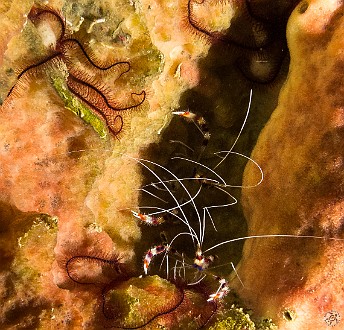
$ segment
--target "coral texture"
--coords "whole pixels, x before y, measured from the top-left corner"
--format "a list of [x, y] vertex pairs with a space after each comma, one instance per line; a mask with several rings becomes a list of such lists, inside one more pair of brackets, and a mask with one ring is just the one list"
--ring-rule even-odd
[[[102, 288], [113, 281], [127, 278], [135, 261], [134, 244], [140, 237], [140, 231], [130, 211], [136, 207], [140, 180], [138, 165], [129, 155], [137, 156], [140, 148], [159, 138], [159, 132], [170, 121], [172, 108], [177, 107], [180, 93], [197, 82], [196, 58], [207, 49], [201, 42], [192, 44], [181, 34], [161, 34], [155, 26], [150, 34], [145, 26], [153, 23], [149, 14], [155, 12], [160, 5], [156, 4], [119, 1], [96, 3], [86, 1], [75, 3], [49, 2], [49, 7], [64, 13], [69, 33], [80, 41], [84, 48], [79, 47], [72, 60], [75, 70], [89, 64], [84, 51], [96, 62], [105, 63], [113, 60], [130, 62], [130, 71], [115, 78], [110, 74], [100, 85], [112, 82], [117, 100], [124, 103], [131, 92], [144, 90], [147, 98], [140, 110], [133, 109], [126, 117], [120, 141], [110, 137], [102, 138], [83, 117], [71, 97], [71, 92], [67, 95], [56, 83], [55, 74], [60, 68], [60, 62], [45, 60], [60, 52], [66, 66], [70, 64], [63, 50], [56, 49], [62, 29], [56, 15], [47, 14], [38, 17], [38, 24], [27, 16], [18, 24], [16, 18], [22, 11], [14, 10], [14, 2], [3, 9], [13, 22], [11, 35], [3, 28], [1, 49], [3, 58], [1, 95], [4, 100], [11, 86], [15, 85], [14, 91], [1, 107], [0, 143], [1, 147], [1, 208], [6, 216], [2, 219], [6, 236], [3, 244], [4, 258], [7, 262], [2, 273], [3, 298], [10, 302], [1, 306], [1, 323], [3, 327], [82, 328], [102, 328], [107, 319], [102, 310]], [[51, 235], [34, 234], [35, 220], [50, 216], [57, 222]], [[155, 15], [164, 11], [166, 16], [171, 18], [171, 26], [180, 24], [178, 16], [174, 17], [175, 3], [163, 5]], [[31, 248], [36, 244], [38, 252]], [[30, 10], [30, 5], [26, 9], [26, 15]], [[8, 39], [15, 35], [9, 44]]]
[[[343, 2], [315, 0], [301, 2], [290, 17], [288, 24], [287, 35], [291, 58], [290, 69], [287, 81], [280, 94], [278, 106], [260, 136], [252, 156], [262, 167], [265, 175], [263, 183], [257, 189], [243, 191], [242, 200], [250, 234], [282, 234], [315, 235], [326, 239], [300, 238], [274, 238], [250, 240], [245, 243], [243, 256], [239, 269], [239, 274], [246, 287], [235, 285], [241, 297], [258, 313], [273, 318], [281, 329], [326, 329], [325, 314], [334, 311], [344, 316], [343, 283], [342, 279], [344, 259], [343, 223], [344, 195], [343, 141], [344, 107], [343, 89], [344, 83], [344, 37]], [[249, 164], [245, 171], [244, 181], [247, 185], [255, 180], [256, 172]]]
[[[181, 240], [170, 250], [175, 274], [171, 281], [158, 276], [144, 276], [142, 257], [149, 248], [185, 229], [173, 220], [161, 226], [143, 226], [133, 215], [143, 205], [152, 205], [158, 198], [151, 196], [139, 202], [140, 188], [153, 179], [142, 169], [151, 160], [168, 167], [173, 164], [173, 156], [186, 155], [213, 169], [220, 159], [214, 152], [235, 147], [246, 155], [277, 102], [276, 97], [287, 73], [288, 61], [285, 33], [286, 22], [297, 1], [133, 0], [68, 0], [21, 2], [7, 0], [0, 5], [0, 95], [3, 102], [0, 111], [0, 162], [1, 288], [0, 327], [4, 329], [77, 329], [134, 328], [196, 329], [208, 326], [217, 329], [275, 329], [271, 319], [283, 327], [315, 328], [324, 325], [323, 315], [333, 309], [344, 315], [340, 282], [342, 241], [316, 239], [282, 239], [248, 240], [238, 272], [244, 285], [238, 283], [228, 262], [239, 258], [241, 251], [231, 252], [226, 244], [206, 260], [200, 254], [198, 267], [184, 267], [184, 261], [195, 257], [187, 249], [187, 240]], [[335, 1], [300, 2], [287, 25], [292, 62], [287, 83], [280, 97], [278, 106], [261, 136], [252, 158], [263, 167], [265, 179], [260, 187], [244, 191], [243, 200], [251, 234], [286, 233], [341, 237], [343, 178], [342, 164], [343, 76], [342, 7]], [[246, 228], [240, 206], [214, 208], [212, 213], [218, 232], [206, 219], [205, 246], [242, 235]], [[240, 189], [235, 193], [203, 187], [199, 177], [192, 182], [200, 194], [199, 203], [206, 202], [210, 205], [229, 204], [240, 197]], [[215, 169], [234, 187], [240, 187], [241, 173], [247, 159], [234, 152], [226, 165]], [[233, 286], [255, 314], [270, 318], [259, 321], [247, 309], [240, 307], [235, 294], [228, 294], [227, 302], [208, 298], [231, 292]], [[173, 175], [196, 178], [194, 163], [181, 162], [171, 169]], [[189, 110], [197, 114], [198, 126], [171, 117], [175, 110]], [[245, 184], [257, 184], [257, 169], [247, 166]], [[243, 133], [242, 129], [251, 88], [253, 95], [250, 115]], [[219, 262], [216, 269], [208, 269], [204, 281], [202, 263]], [[165, 270], [154, 260], [151, 266], [157, 274], [166, 276]], [[149, 159], [145, 162], [137, 160], [143, 154]], [[186, 196], [183, 190], [179, 202]]]

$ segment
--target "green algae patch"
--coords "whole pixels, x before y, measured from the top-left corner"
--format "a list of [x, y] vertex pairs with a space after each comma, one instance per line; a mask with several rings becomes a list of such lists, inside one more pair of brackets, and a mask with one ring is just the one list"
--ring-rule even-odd
[[108, 136], [108, 131], [105, 123], [87, 107], [80, 102], [68, 89], [65, 82], [64, 78], [58, 75], [52, 75], [51, 79], [53, 86], [57, 92], [64, 102], [65, 108], [69, 110], [79, 117], [88, 124], [90, 124], [100, 137], [104, 139]]
[[61, 75], [57, 74], [52, 74], [51, 78], [52, 84], [56, 91], [63, 101], [65, 108], [69, 110], [79, 117], [85, 122], [93, 127], [97, 134], [103, 139], [107, 138], [108, 134], [108, 130], [106, 124], [96, 115], [87, 107], [80, 102], [67, 88], [65, 80]]
[[256, 329], [259, 330], [277, 330], [278, 328], [272, 321], [271, 319], [264, 319], [256, 323]]
[[40, 314], [45, 310], [51, 308], [51, 303], [48, 301], [50, 297], [45, 293], [44, 288], [45, 284], [49, 279], [51, 267], [54, 260], [54, 254], [53, 249], [56, 244], [57, 228], [57, 219], [44, 214], [38, 214], [34, 215], [24, 213], [20, 216], [33, 220], [31, 227], [20, 237], [17, 238], [17, 244], [12, 262], [8, 269], [3, 269], [0, 278], [1, 294], [3, 298], [0, 313], [0, 329], [37, 329], [40, 321]]
[[226, 317], [221, 320], [217, 321], [213, 326], [209, 327], [210, 330], [236, 330], [240, 329], [251, 330], [276, 330], [277, 328], [275, 324], [269, 319], [265, 319], [260, 321], [254, 322], [251, 318], [250, 314], [245, 312], [243, 308], [238, 307], [233, 304], [229, 309], [225, 309], [222, 313]]
[[18, 276], [22, 278], [23, 282], [27, 284], [26, 280], [29, 280], [29, 282], [38, 284], [40, 280], [31, 277], [39, 277], [41, 273], [48, 272], [50, 271], [51, 265], [54, 259], [54, 254], [53, 250], [56, 243], [57, 227], [57, 217], [51, 217], [45, 214], [42, 214], [37, 216], [30, 229], [22, 236], [18, 238], [18, 243], [19, 249], [12, 265], [12, 269]]
[[121, 327], [139, 327], [148, 323], [157, 316], [168, 312], [176, 307], [182, 299], [182, 295], [176, 287], [168, 281], [156, 276], [148, 276], [144, 278], [133, 278], [113, 289], [108, 291], [105, 295], [104, 310], [107, 318], [117, 320], [121, 320], [121, 323], [115, 325]]
[[211, 327], [208, 329], [215, 330], [233, 330], [240, 329], [255, 330], [256, 328], [254, 323], [250, 318], [249, 314], [245, 313], [242, 308], [238, 308], [233, 305], [232, 305], [230, 309], [225, 312], [226, 316], [226, 318], [222, 320], [217, 322]]

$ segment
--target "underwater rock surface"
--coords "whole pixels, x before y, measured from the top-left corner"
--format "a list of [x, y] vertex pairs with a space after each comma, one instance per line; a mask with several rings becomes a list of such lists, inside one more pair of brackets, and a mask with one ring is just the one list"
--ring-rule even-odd
[[[33, 1], [16, 2], [9, 0], [0, 4], [0, 98], [0, 163], [1, 287], [0, 328], [5, 329], [102, 329], [106, 328], [193, 329], [208, 327], [215, 329], [276, 329], [272, 320], [282, 326], [324, 326], [323, 314], [333, 308], [343, 315], [339, 280], [342, 242], [317, 240], [287, 239], [248, 241], [238, 273], [245, 286], [238, 284], [227, 261], [241, 252], [229, 253], [227, 245], [213, 257], [220, 263], [227, 263], [222, 273], [210, 270], [206, 279], [188, 287], [182, 277], [171, 281], [158, 276], [143, 276], [143, 254], [155, 244], [161, 244], [161, 228], [140, 226], [130, 210], [139, 210], [139, 191], [145, 178], [138, 160], [150, 144], [153, 159], [170, 158], [188, 149], [192, 157], [212, 168], [219, 160], [214, 151], [229, 149], [234, 140], [238, 151], [248, 154], [261, 128], [275, 106], [279, 89], [285, 78], [288, 59], [285, 37], [285, 24], [297, 0], [279, 1], [114, 0], [110, 1]], [[251, 234], [288, 233], [341, 237], [342, 191], [341, 127], [343, 119], [342, 88], [343, 55], [341, 6], [332, 1], [301, 2], [291, 16], [288, 33], [292, 62], [287, 83], [280, 97], [279, 105], [261, 136], [252, 158], [264, 169], [265, 179], [261, 186], [243, 191], [243, 203]], [[246, 229], [240, 209], [213, 212], [219, 230], [216, 234], [210, 224], [206, 233], [208, 246], [228, 239], [228, 230], [240, 235]], [[204, 154], [199, 127], [172, 119], [172, 111], [188, 109], [206, 118], [211, 138]], [[240, 307], [236, 294], [218, 303], [206, 300], [219, 288], [219, 276], [235, 278], [227, 283], [240, 294], [247, 308]], [[218, 170], [235, 186], [240, 186], [241, 174], [246, 158], [240, 157], [238, 168], [231, 163]], [[244, 120], [251, 87], [253, 91], [253, 101], [246, 131], [236, 140]], [[247, 166], [245, 184], [257, 183], [256, 171]], [[210, 194], [218, 203], [228, 204], [228, 194], [217, 196], [215, 191]], [[197, 282], [201, 277], [191, 265], [189, 282]], [[334, 294], [321, 291], [320, 282], [325, 282]], [[237, 222], [223, 222], [229, 213]], [[269, 276], [274, 276], [276, 285], [270, 286]], [[293, 320], [284, 322], [282, 313]], [[166, 225], [180, 231], [173, 222]], [[176, 273], [184, 273], [181, 265]]]
[[[272, 318], [281, 329], [326, 329], [325, 314], [331, 312], [344, 316], [343, 272], [344, 258], [344, 241], [329, 238], [343, 239], [344, 203], [344, 129], [344, 10], [342, 1], [301, 1], [288, 21], [287, 36], [291, 59], [288, 79], [280, 94], [278, 105], [260, 136], [251, 157], [261, 165], [265, 175], [263, 183], [254, 190], [244, 190], [242, 197], [244, 212], [248, 221], [248, 234], [256, 235], [271, 234], [289, 234], [322, 236], [326, 239], [300, 238], [274, 238], [249, 240], [245, 243], [243, 255], [238, 271], [245, 288], [238, 282], [235, 286], [242, 298], [256, 312]], [[248, 163], [244, 177], [244, 184], [254, 182], [256, 176], [253, 167]], [[338, 317], [333, 326], [339, 322]]]
[[[180, 92], [197, 83], [196, 58], [208, 48], [201, 42], [190, 43], [182, 34], [175, 34], [171, 28], [180, 25], [180, 16], [174, 16], [176, 4], [172, 2], [164, 5], [126, 1], [98, 2], [49, 1], [49, 8], [38, 1], [30, 13], [31, 4], [16, 10], [14, 2], [9, 1], [1, 5], [2, 15], [13, 21], [11, 33], [7, 33], [7, 24], [1, 32], [3, 66], [1, 70], [1, 95], [2, 99], [0, 133], [1, 210], [3, 265], [1, 276], [3, 286], [0, 319], [1, 327], [8, 329], [31, 328], [102, 329], [104, 325], [125, 324], [125, 320], [108, 319], [104, 310], [105, 298], [104, 290], [141, 273], [142, 269], [133, 271], [135, 260], [134, 245], [140, 238], [140, 230], [130, 210], [136, 208], [140, 178], [138, 163], [131, 157], [137, 157], [140, 149], [159, 138], [159, 133], [168, 123], [172, 116], [171, 111], [178, 106]], [[124, 125], [119, 128], [120, 138], [97, 134], [96, 125], [84, 119], [75, 96], [65, 88], [68, 77], [75, 75], [74, 83], [84, 79], [80, 95], [86, 100], [106, 107], [99, 91], [107, 84], [116, 92], [115, 101], [124, 108], [135, 102], [139, 94], [145, 97], [142, 107], [122, 113]], [[162, 14], [171, 19], [170, 32], [161, 32], [156, 24], [148, 33], [147, 25], [155, 25], [150, 13]], [[130, 65], [128, 72], [98, 72], [92, 61], [104, 67], [113, 60]], [[159, 278], [151, 285], [158, 293], [159, 283]], [[175, 299], [167, 303], [169, 309], [174, 309]], [[65, 15], [67, 24], [59, 16], [61, 11]], [[131, 324], [140, 324], [141, 316], [136, 319]], [[10, 97], [5, 97], [14, 84]], [[44, 8], [42, 14], [35, 8]], [[98, 83], [92, 79], [105, 79]], [[155, 313], [142, 311], [149, 316]]]

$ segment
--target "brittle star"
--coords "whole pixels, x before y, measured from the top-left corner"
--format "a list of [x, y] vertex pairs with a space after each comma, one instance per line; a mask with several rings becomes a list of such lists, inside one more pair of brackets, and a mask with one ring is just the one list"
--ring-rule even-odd
[[[17, 75], [17, 81], [14, 86], [10, 89], [5, 102], [10, 102], [12, 98], [19, 95], [28, 79], [37, 74], [40, 69], [44, 71], [52, 66], [57, 67], [64, 75], [65, 83], [71, 93], [92, 109], [95, 114], [94, 118], [102, 120], [106, 125], [110, 133], [116, 138], [123, 128], [123, 115], [134, 108], [139, 108], [144, 102], [146, 98], [145, 91], [131, 94], [133, 101], [126, 104], [121, 104], [115, 100], [112, 90], [102, 81], [97, 78], [97, 75], [104, 76], [111, 74], [116, 74], [116, 79], [130, 70], [130, 63], [127, 61], [121, 61], [113, 63], [98, 63], [94, 55], [87, 52], [82, 42], [68, 32], [67, 33], [66, 22], [62, 15], [57, 11], [48, 7], [39, 7], [33, 6], [28, 15], [28, 19], [38, 28], [45, 24], [45, 30], [51, 31], [55, 34], [54, 38], [50, 35], [48, 39], [55, 39], [48, 45], [50, 49], [50, 54], [43, 59], [34, 64], [30, 64]], [[77, 59], [83, 57], [84, 63], [77, 63]], [[93, 125], [91, 120], [83, 119]], [[80, 117], [84, 117], [83, 113]]]

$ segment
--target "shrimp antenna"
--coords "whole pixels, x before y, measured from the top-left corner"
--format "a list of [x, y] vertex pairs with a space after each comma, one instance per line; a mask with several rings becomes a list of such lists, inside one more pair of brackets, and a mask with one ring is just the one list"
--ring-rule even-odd
[[158, 196], [146, 189], [142, 188], [136, 190], [141, 191], [142, 191], [155, 198], [167, 204], [168, 202]]
[[238, 135], [236, 138], [229, 151], [225, 152], [227, 153], [221, 160], [214, 168], [215, 169], [225, 160], [232, 151], [234, 148], [237, 142], [240, 137], [246, 123], [250, 110], [252, 98], [253, 91], [251, 88], [249, 98], [249, 102], [245, 118]]
[[169, 276], [168, 263], [168, 253], [172, 244], [176, 238], [177, 239], [180, 236], [186, 235], [191, 236], [191, 237], [194, 243], [194, 239], [196, 239], [198, 243], [198, 239], [197, 235], [191, 234], [193, 233], [185, 232], [181, 232], [174, 236], [173, 238], [168, 245], [168, 247], [165, 252], [161, 262], [160, 265], [160, 269], [166, 257], [167, 263], [167, 277]]
[[[167, 209], [162, 208], [153, 206], [140, 206], [140, 209], [157, 209], [158, 211], [147, 214], [147, 215], [151, 216], [153, 215], [165, 213], [169, 213], [174, 215], [180, 220], [184, 223], [186, 224], [184, 220], [173, 213], [173, 211], [188, 204], [198, 196], [202, 188], [201, 186], [196, 193], [192, 198], [192, 199], [186, 201], [182, 203], [178, 206]], [[144, 190], [142, 191], [149, 192], [145, 190]]]
[[261, 176], [259, 180], [256, 184], [244, 186], [245, 185], [232, 185], [226, 184], [226, 187], [237, 188], [253, 188], [259, 186], [263, 181], [264, 177], [264, 173], [262, 169], [258, 163], [256, 161], [249, 157], [243, 154], [237, 152], [231, 151], [221, 151], [214, 153], [217, 154], [224, 152], [228, 154], [225, 156], [226, 158], [229, 153], [232, 154], [234, 154], [245, 158], [254, 163], [260, 172]]
[[[145, 188], [151, 186], [152, 186], [159, 190], [163, 190], [162, 188], [158, 188], [157, 185], [163, 183], [171, 183], [183, 181], [192, 181], [190, 180], [200, 181], [200, 178], [194, 177], [187, 177], [185, 178], [178, 178], [178, 180], [174, 179], [164, 180], [159, 181], [161, 182], [154, 182], [147, 184], [143, 186], [138, 190], [144, 190], [141, 188]], [[217, 180], [208, 178], [204, 178], [205, 181], [215, 184], [220, 184]], [[174, 157], [170, 159], [175, 159], [178, 157]], [[189, 160], [187, 159], [185, 158], [185, 160]], [[205, 166], [203, 165], [203, 167], [207, 167]], [[181, 159], [183, 159], [182, 157]], [[201, 163], [200, 165], [202, 165]]]
[[243, 287], [245, 287], [237, 272], [237, 271], [233, 263], [234, 262], [230, 262], [231, 265], [236, 275], [242, 286]]
[[[204, 207], [203, 210], [207, 213], [209, 217], [213, 227], [216, 232], [217, 230], [214, 221], [211, 215], [209, 210], [215, 208], [225, 207], [230, 206], [237, 204], [238, 201], [237, 200], [234, 196], [220, 186], [214, 185], [214, 189], [215, 188], [221, 191], [226, 194], [231, 198], [233, 199], [233, 201], [229, 203], [225, 204], [208, 206]], [[201, 244], [203, 244], [203, 242], [205, 234], [205, 214], [204, 212], [203, 227], [203, 233], [201, 241]]]
[[344, 241], [344, 239], [338, 238], [320, 236], [304, 235], [281, 234], [267, 234], [265, 235], [255, 235], [243, 237], [241, 237], [225, 241], [224, 241], [213, 246], [204, 251], [204, 253], [208, 252], [222, 245], [223, 245], [237, 241], [258, 238], [272, 238], [276, 237], [293, 238], [301, 238], [299, 237], [306, 238], [318, 239], [327, 240], [333, 240]]
[[173, 199], [181, 213], [188, 227], [190, 232], [189, 234], [193, 239], [196, 238], [198, 245], [199, 243], [199, 238], [195, 235], [192, 233], [193, 229], [189, 223], [185, 214], [182, 208], [176, 198], [168, 187], [154, 171], [147, 166], [144, 162], [146, 162], [154, 165], [168, 172], [171, 176], [175, 178], [177, 182], [181, 185], [188, 195], [192, 204], [193, 204], [197, 214], [200, 226], [200, 237], [201, 235], [201, 220], [198, 211], [190, 193], [185, 186], [176, 175], [169, 170], [163, 166], [154, 162], [147, 160], [142, 159], [138, 159], [128, 156], [130, 158], [138, 162], [156, 177]]
[[[205, 165], [196, 161], [186, 158], [178, 156], [174, 156], [176, 157], [172, 157], [171, 159], [177, 159], [184, 160], [188, 162], [193, 163], [204, 168], [215, 175], [222, 183], [224, 185], [226, 185], [226, 183], [224, 179], [217, 173], [212, 169]], [[212, 180], [210, 181], [214, 181], [216, 180]], [[218, 183], [220, 182], [216, 182], [214, 183]], [[198, 179], [199, 181], [199, 178], [195, 178]]]

